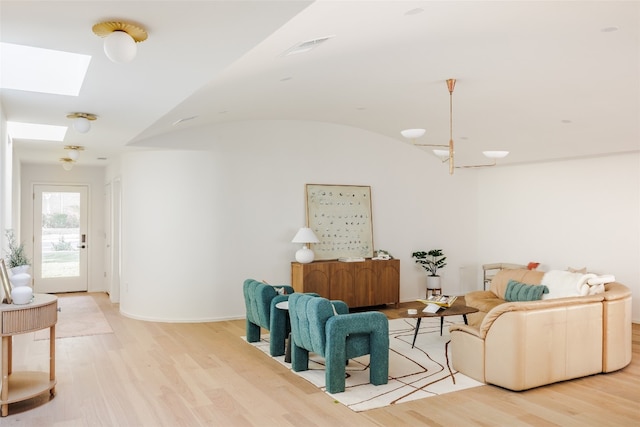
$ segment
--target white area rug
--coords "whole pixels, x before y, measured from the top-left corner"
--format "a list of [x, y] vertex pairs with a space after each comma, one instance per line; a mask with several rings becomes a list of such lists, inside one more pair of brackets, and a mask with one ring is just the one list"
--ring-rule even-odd
[[[389, 321], [390, 335], [389, 384], [374, 387], [369, 382], [369, 356], [350, 360], [348, 365], [345, 392], [330, 395], [336, 400], [357, 412], [453, 392], [482, 385], [483, 384], [452, 370], [450, 361], [451, 356], [448, 344], [450, 338], [446, 319], [442, 337], [440, 333], [440, 319], [423, 318], [415, 348], [411, 348], [415, 323], [415, 319], [395, 319]], [[309, 371], [293, 372], [324, 390], [325, 382], [324, 359], [314, 354], [310, 354]], [[250, 343], [260, 349], [269, 357], [268, 335], [264, 335], [259, 343]], [[290, 369], [290, 364], [284, 362], [284, 356], [273, 358]]]

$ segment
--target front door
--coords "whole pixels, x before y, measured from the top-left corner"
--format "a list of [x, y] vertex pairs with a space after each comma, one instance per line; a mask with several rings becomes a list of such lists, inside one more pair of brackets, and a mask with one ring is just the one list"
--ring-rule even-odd
[[41, 293], [50, 293], [88, 291], [88, 276], [87, 251], [88, 243], [87, 199], [88, 187], [84, 185], [34, 185], [34, 258], [33, 262], [34, 292]]

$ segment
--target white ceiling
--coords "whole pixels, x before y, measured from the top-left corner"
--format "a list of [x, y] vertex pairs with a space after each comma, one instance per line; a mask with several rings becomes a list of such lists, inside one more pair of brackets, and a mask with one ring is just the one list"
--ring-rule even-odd
[[[312, 120], [354, 126], [410, 143], [399, 136], [402, 129], [416, 127], [428, 129], [421, 142], [445, 144], [449, 141], [449, 99], [445, 79], [457, 78], [453, 101], [453, 133], [458, 164], [482, 162], [482, 150], [506, 149], [512, 153], [500, 163], [521, 163], [638, 151], [640, 139], [640, 1], [267, 1], [0, 1], [0, 41], [92, 55], [87, 77], [78, 97], [48, 95], [3, 89], [0, 96], [6, 120], [69, 126], [68, 113], [79, 111], [99, 115], [88, 135], [69, 130], [63, 143], [15, 140], [18, 156], [25, 162], [57, 162], [63, 154], [62, 145], [85, 145], [80, 164], [105, 164], [99, 157], [113, 158], [119, 151], [145, 144], [145, 138], [189, 127], [215, 123], [262, 119]], [[102, 40], [91, 32], [93, 24], [107, 20], [123, 20], [143, 25], [150, 37], [138, 45], [138, 57], [128, 65], [111, 63], [102, 52]], [[286, 56], [281, 54], [297, 43], [326, 36], [334, 37], [308, 53]], [[177, 120], [195, 116], [192, 120], [173, 125]]]

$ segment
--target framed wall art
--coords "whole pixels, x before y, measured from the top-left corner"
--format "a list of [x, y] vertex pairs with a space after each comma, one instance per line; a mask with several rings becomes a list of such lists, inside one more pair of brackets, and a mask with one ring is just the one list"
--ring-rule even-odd
[[312, 245], [316, 260], [330, 260], [345, 257], [351, 258], [355, 257], [372, 258], [374, 253], [372, 219], [371, 186], [306, 184], [307, 225], [314, 231], [320, 242]]
[[0, 281], [2, 285], [2, 288], [4, 292], [4, 299], [1, 301], [6, 303], [11, 305], [12, 301], [11, 294], [12, 288], [5, 263], [4, 259], [0, 259]]

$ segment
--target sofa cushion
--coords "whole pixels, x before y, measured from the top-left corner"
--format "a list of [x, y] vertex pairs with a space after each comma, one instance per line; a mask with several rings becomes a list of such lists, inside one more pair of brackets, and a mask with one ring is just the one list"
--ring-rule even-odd
[[493, 292], [480, 290], [470, 292], [465, 295], [465, 305], [476, 308], [480, 311], [467, 315], [468, 324], [472, 326], [479, 327], [485, 315], [495, 307], [504, 303], [504, 300], [500, 299]]
[[509, 280], [505, 294], [505, 300], [510, 302], [521, 301], [534, 301], [542, 299], [542, 293], [548, 293], [549, 289], [544, 285], [530, 285], [513, 280]]
[[485, 313], [489, 312], [492, 309], [497, 305], [504, 303], [504, 300], [497, 297], [493, 292], [487, 291], [472, 291], [465, 295], [465, 304], [468, 306], [474, 307]]
[[515, 280], [522, 283], [540, 285], [544, 272], [542, 271], [525, 269], [504, 269], [498, 272], [493, 278], [489, 289], [499, 298], [504, 300], [506, 290], [509, 280]]

